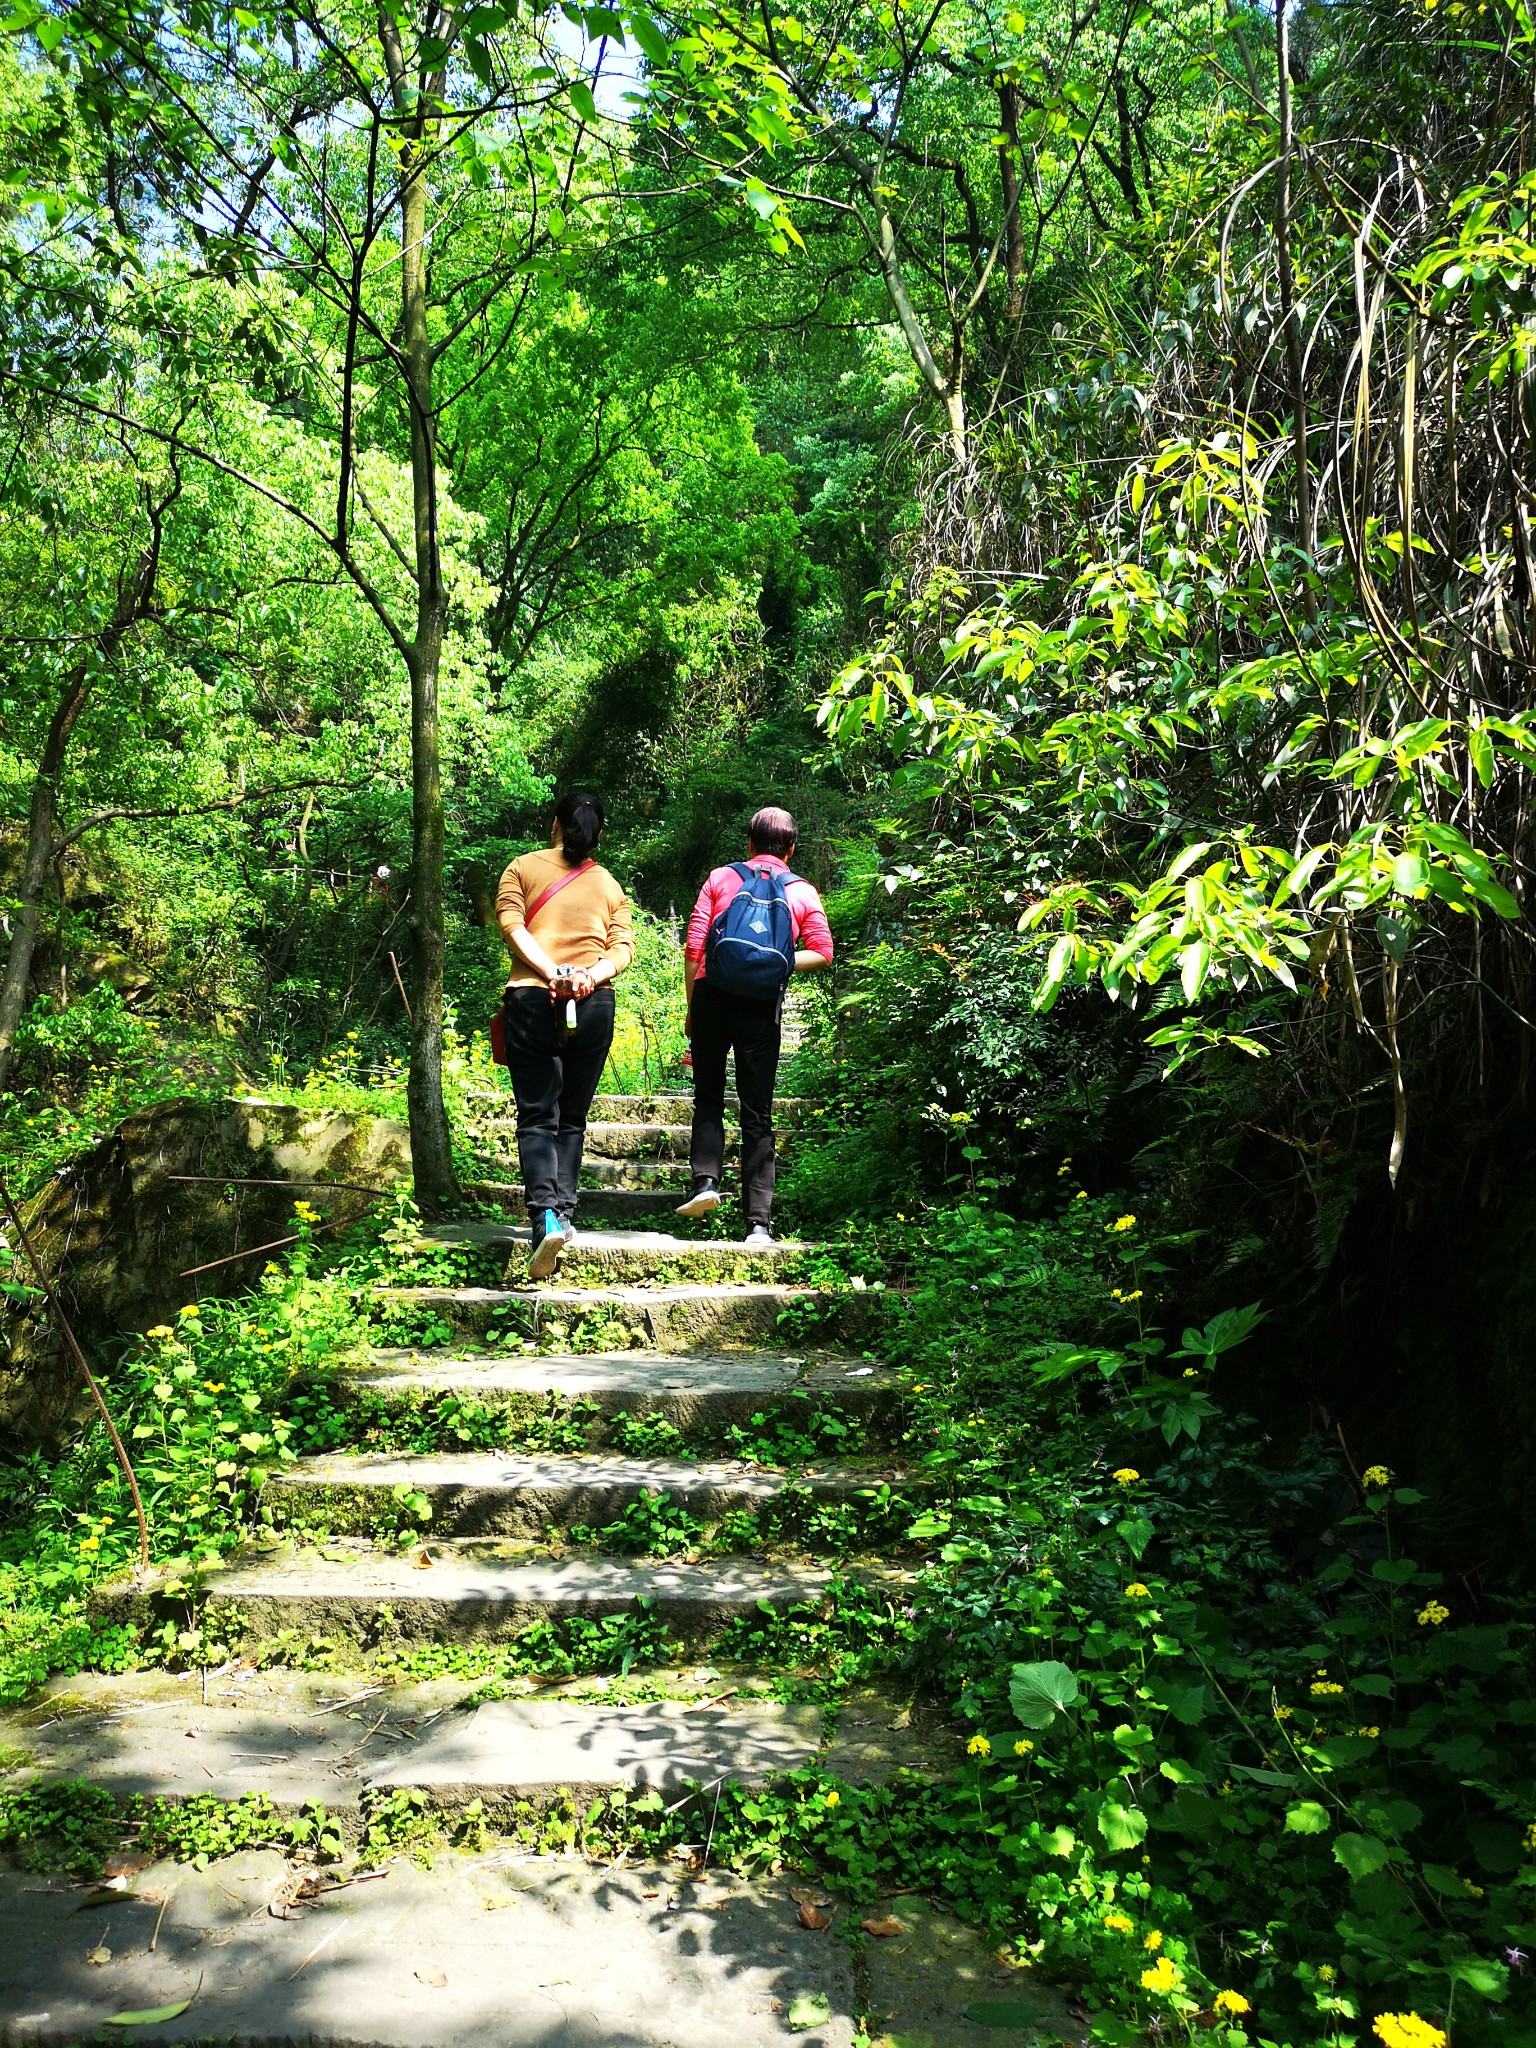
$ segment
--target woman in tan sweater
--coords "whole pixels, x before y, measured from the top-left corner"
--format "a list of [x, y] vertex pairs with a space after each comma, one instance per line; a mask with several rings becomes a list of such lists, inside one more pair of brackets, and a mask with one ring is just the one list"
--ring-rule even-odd
[[575, 1232], [572, 1227], [588, 1112], [612, 1044], [615, 1011], [612, 982], [633, 960], [634, 946], [628, 902], [616, 879], [592, 858], [605, 820], [599, 800], [579, 790], [563, 796], [555, 808], [548, 847], [519, 857], [506, 868], [497, 893], [497, 917], [513, 958], [504, 996], [506, 1057], [516, 1098], [519, 1157], [531, 1228], [530, 1279], [548, 1278]]

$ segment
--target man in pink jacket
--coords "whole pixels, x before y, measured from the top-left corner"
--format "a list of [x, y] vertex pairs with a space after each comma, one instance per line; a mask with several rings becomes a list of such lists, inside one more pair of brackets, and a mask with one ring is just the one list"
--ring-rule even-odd
[[[782, 999], [759, 1000], [712, 987], [706, 974], [706, 946], [711, 927], [744, 884], [734, 865], [713, 869], [702, 889], [690, 919], [685, 948], [686, 1028], [692, 1048], [694, 1099], [691, 1140], [692, 1192], [676, 1213], [692, 1217], [706, 1216], [719, 1207], [724, 1153], [724, 1109], [727, 1054], [734, 1048], [742, 1143], [741, 1169], [747, 1244], [771, 1243], [769, 1224], [776, 1172], [772, 1107], [780, 1050]], [[831, 965], [833, 943], [822, 901], [812, 884], [793, 876], [784, 890], [792, 926], [795, 972], [817, 971]], [[794, 818], [782, 808], [765, 807], [750, 820], [747, 865], [761, 874], [787, 874], [798, 836]]]

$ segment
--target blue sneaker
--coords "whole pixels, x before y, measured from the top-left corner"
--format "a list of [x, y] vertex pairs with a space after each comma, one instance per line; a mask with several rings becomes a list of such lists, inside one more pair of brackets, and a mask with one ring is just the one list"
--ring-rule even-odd
[[527, 1272], [529, 1280], [542, 1280], [552, 1275], [567, 1241], [560, 1217], [552, 1210], [546, 1210], [543, 1215], [542, 1233], [536, 1237], [529, 1260]]

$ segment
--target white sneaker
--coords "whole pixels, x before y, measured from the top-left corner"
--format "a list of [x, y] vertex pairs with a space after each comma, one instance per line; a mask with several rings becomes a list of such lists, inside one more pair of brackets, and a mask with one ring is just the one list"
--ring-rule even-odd
[[706, 1179], [698, 1182], [689, 1197], [676, 1208], [675, 1214], [691, 1218], [701, 1218], [712, 1214], [720, 1207], [721, 1197], [717, 1182]]
[[754, 1226], [748, 1233], [744, 1241], [747, 1248], [758, 1249], [771, 1246], [776, 1242], [766, 1226]]

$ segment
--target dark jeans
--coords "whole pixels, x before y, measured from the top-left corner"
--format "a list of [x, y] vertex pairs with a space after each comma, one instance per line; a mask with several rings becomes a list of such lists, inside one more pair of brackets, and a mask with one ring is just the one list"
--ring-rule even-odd
[[694, 1098], [691, 1144], [691, 1167], [694, 1178], [720, 1179], [724, 1157], [724, 1107], [727, 1055], [734, 1048], [742, 1137], [741, 1171], [746, 1228], [768, 1227], [776, 1175], [772, 1105], [780, 1052], [780, 1005], [717, 992], [703, 980], [694, 986], [692, 1009], [692, 1039]]
[[517, 1141], [526, 1202], [537, 1235], [547, 1208], [569, 1223], [575, 1210], [588, 1112], [611, 1047], [615, 1021], [615, 998], [611, 986], [603, 986], [577, 1005], [577, 1030], [566, 1035], [561, 1022], [565, 1005], [552, 1003], [545, 987], [508, 988], [504, 1002], [506, 1053], [517, 1104]]

